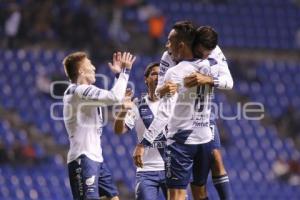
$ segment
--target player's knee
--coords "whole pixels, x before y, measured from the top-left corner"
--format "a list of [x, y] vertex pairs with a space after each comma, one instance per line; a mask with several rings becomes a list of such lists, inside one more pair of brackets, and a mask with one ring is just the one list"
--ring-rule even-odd
[[117, 196], [113, 196], [115, 197], [110, 198], [110, 200], [119, 200], [119, 197]]
[[186, 190], [180, 189], [168, 189], [168, 200], [185, 200], [186, 198]]
[[194, 200], [199, 200], [206, 199], [208, 195], [207, 192], [206, 187], [205, 185], [197, 186], [195, 185], [191, 185], [191, 189], [193, 197]]

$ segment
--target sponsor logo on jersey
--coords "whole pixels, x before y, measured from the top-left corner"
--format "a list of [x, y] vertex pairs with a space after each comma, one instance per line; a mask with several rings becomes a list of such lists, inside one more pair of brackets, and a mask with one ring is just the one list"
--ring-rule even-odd
[[209, 127], [209, 122], [203, 122], [197, 121], [193, 121], [193, 127]]
[[154, 117], [151, 115], [145, 115], [147, 116], [142, 116], [142, 119], [152, 119]]
[[159, 149], [167, 147], [166, 146], [166, 142], [164, 141], [154, 141], [152, 145], [151, 144], [150, 148], [158, 148]]

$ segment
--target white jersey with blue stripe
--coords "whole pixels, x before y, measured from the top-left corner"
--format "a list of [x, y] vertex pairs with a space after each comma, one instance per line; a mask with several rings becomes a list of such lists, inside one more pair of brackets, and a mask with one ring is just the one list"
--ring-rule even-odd
[[192, 73], [197, 72], [208, 75], [213, 71], [214, 64], [207, 60], [197, 60], [195, 61], [183, 61], [167, 71], [163, 82], [170, 81], [179, 85], [179, 92], [171, 97], [165, 97], [161, 99], [156, 118], [153, 121], [151, 125], [144, 135], [145, 140], [146, 138], [151, 144], [154, 139], [166, 124], [168, 124], [168, 135], [167, 133], [168, 142], [177, 141], [187, 144], [201, 144], [206, 143], [212, 140], [212, 133], [209, 126], [211, 107], [210, 105], [212, 92], [212, 86], [206, 85], [189, 88], [185, 88], [183, 82], [184, 78]]
[[67, 162], [69, 163], [76, 159], [83, 154], [94, 161], [103, 162], [101, 143], [101, 138], [103, 123], [101, 108], [103, 106], [112, 105], [120, 102], [124, 97], [129, 75], [122, 72], [114, 86], [110, 91], [101, 89], [93, 85], [78, 84], [70, 84], [64, 94], [63, 100], [64, 104], [64, 109], [63, 113], [65, 126], [69, 137], [70, 147], [67, 158]]
[[[147, 95], [140, 100], [136, 103], [132, 110], [128, 111], [125, 118], [125, 125], [130, 129], [135, 128], [136, 134], [137, 132], [138, 141], [141, 141], [145, 132], [150, 125], [156, 115], [158, 106], [159, 105], [159, 101], [154, 102], [149, 100]], [[143, 156], [143, 168], [137, 168], [137, 171], [156, 171], [165, 169], [164, 165], [163, 156], [165, 145], [166, 145], [165, 128], [164, 128], [157, 138], [156, 137], [151, 147], [145, 147], [145, 152]]]
[[[208, 60], [215, 63], [214, 68], [209, 75], [213, 77], [214, 81], [214, 87], [221, 89], [232, 89], [233, 85], [233, 80], [229, 70], [226, 58], [223, 53], [219, 47], [220, 46], [216, 46], [216, 48], [212, 51], [208, 57]], [[164, 77], [167, 71], [171, 68], [175, 66], [176, 64], [171, 58], [167, 51], [165, 51], [162, 56], [160, 63], [160, 71], [158, 77], [158, 85], [156, 91], [163, 85], [164, 81]]]

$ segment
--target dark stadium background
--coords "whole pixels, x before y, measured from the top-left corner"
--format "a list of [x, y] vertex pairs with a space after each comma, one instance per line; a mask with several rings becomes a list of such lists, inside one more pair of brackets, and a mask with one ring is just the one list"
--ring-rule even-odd
[[[83, 0], [0, 0], [0, 199], [47, 199], [54, 200], [71, 199], [71, 195], [66, 166], [66, 156], [68, 148], [68, 139], [62, 120], [53, 120], [51, 113], [58, 118], [62, 117], [61, 95], [66, 85], [63, 83], [50, 87], [54, 81], [66, 81], [63, 70], [62, 59], [67, 53], [77, 50], [87, 51], [97, 67], [97, 72], [113, 77], [107, 66], [113, 52], [117, 50], [129, 50], [138, 56], [130, 80], [135, 83], [135, 95], [139, 97], [145, 90], [143, 83], [143, 70], [149, 62], [158, 61], [163, 51], [167, 35], [173, 23], [179, 20], [188, 19], [199, 25], [211, 25], [219, 32], [219, 44], [227, 58], [234, 81], [234, 89], [228, 92], [216, 91], [215, 102], [224, 104], [223, 116], [235, 116], [238, 111], [238, 105], [242, 106], [250, 102], [260, 102], [265, 108], [264, 117], [260, 120], [248, 120], [243, 117], [229, 120], [218, 120], [223, 147], [222, 151], [232, 186], [235, 199], [272, 199], [293, 200], [300, 199], [300, 75], [300, 0], [147, 0], [121, 0], [117, 1]], [[136, 140], [135, 134], [129, 134], [119, 137], [112, 132], [111, 116], [107, 118], [109, 123], [105, 128], [102, 138], [105, 159], [112, 172], [119, 189], [121, 199], [133, 199], [135, 170], [131, 157]], [[208, 186], [211, 200], [218, 198], [210, 180]], [[258, 112], [250, 114], [255, 117]]]

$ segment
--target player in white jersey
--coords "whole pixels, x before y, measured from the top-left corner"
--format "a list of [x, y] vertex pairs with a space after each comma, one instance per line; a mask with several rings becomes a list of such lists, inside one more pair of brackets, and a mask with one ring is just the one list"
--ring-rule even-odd
[[[232, 89], [233, 85], [233, 80], [229, 70], [227, 62], [225, 57], [219, 46], [216, 46], [217, 42], [217, 34], [211, 27], [207, 26], [202, 26], [197, 29], [196, 37], [194, 43], [194, 56], [200, 58], [204, 59], [208, 59], [210, 63], [216, 63], [213, 67], [215, 70], [209, 75], [213, 77], [214, 82], [213, 86], [218, 89], [227, 90]], [[229, 200], [233, 199], [232, 191], [228, 176], [224, 166], [222, 157], [221, 152], [221, 146], [219, 132], [215, 120], [215, 116], [213, 111], [210, 117], [210, 126], [212, 130], [214, 138], [212, 143], [213, 145], [213, 164], [211, 169], [212, 179], [215, 187], [218, 193], [220, 199], [225, 200]], [[197, 86], [201, 88], [203, 78], [203, 74], [196, 73], [189, 76], [185, 77], [185, 81], [184, 85], [188, 88]], [[194, 198], [198, 196], [207, 196], [203, 193], [207, 191], [200, 184], [193, 182], [191, 186]]]
[[121, 102], [124, 97], [130, 70], [135, 59], [130, 53], [115, 53], [113, 57], [113, 64], [109, 64], [112, 70], [123, 68], [117, 81], [112, 89], [108, 91], [94, 86], [95, 80], [95, 68], [87, 56], [84, 52], [76, 52], [67, 56], [63, 61], [65, 72], [71, 83], [65, 92], [63, 100], [64, 104], [64, 120], [66, 129], [69, 136], [70, 146], [67, 159], [70, 183], [74, 200], [82, 200], [99, 199], [100, 196], [105, 196], [113, 200], [118, 200], [118, 194], [116, 188], [112, 182], [111, 174], [105, 165], [102, 157], [101, 138], [103, 122], [102, 117], [101, 106], [106, 106]]
[[[159, 102], [159, 98], [155, 94], [155, 89], [157, 85], [159, 68], [159, 63], [150, 63], [145, 70], [144, 76], [147, 87], [147, 95], [143, 97], [134, 103], [131, 100], [130, 96], [124, 102], [121, 110], [118, 114], [115, 121], [115, 133], [120, 134], [126, 133], [128, 130], [132, 130], [135, 127], [138, 139], [138, 141], [141, 141], [144, 133], [150, 125], [156, 115]], [[151, 146], [146, 148], [143, 157], [143, 166], [138, 166], [136, 176], [136, 200], [151, 200], [159, 198], [159, 190], [161, 189], [166, 199], [167, 192], [165, 176], [164, 155], [164, 151], [166, 143], [166, 138], [165, 129], [155, 140]], [[134, 157], [135, 163], [138, 164], [135, 155]]]
[[[217, 63], [214, 67], [214, 71], [209, 75], [214, 77], [214, 88], [223, 89], [232, 89], [233, 85], [233, 81], [224, 55], [219, 46], [216, 46], [217, 42], [217, 35], [214, 30], [210, 27], [206, 26], [202, 26], [197, 29], [196, 37], [194, 43], [194, 56], [200, 58], [204, 59], [208, 59], [211, 63], [215, 62]], [[218, 129], [215, 122], [215, 117], [213, 113], [211, 115], [210, 126], [213, 131], [213, 155], [212, 176], [215, 187], [218, 192], [220, 199], [232, 199], [232, 193], [231, 188], [227, 174], [223, 163], [220, 149], [221, 147]], [[170, 82], [163, 84], [163, 79], [165, 74], [168, 69], [173, 67], [176, 63], [172, 59], [168, 52], [166, 51], [161, 58], [159, 78], [157, 93], [162, 96], [169, 92], [173, 91], [176, 84]], [[199, 73], [195, 73], [186, 77], [185, 78], [185, 86], [187, 87], [202, 86], [203, 74]], [[201, 196], [205, 196], [206, 189], [199, 186], [194, 182], [191, 187], [194, 196]]]
[[151, 145], [154, 139], [165, 125], [168, 124], [167, 144], [166, 173], [169, 199], [184, 200], [186, 195], [186, 188], [190, 181], [191, 174], [193, 173], [193, 180], [197, 182], [205, 184], [207, 179], [211, 161], [211, 146], [212, 134], [209, 126], [210, 106], [209, 104], [211, 96], [213, 81], [212, 77], [206, 76], [204, 88], [195, 87], [188, 89], [184, 87], [184, 78], [192, 73], [199, 72], [207, 75], [212, 69], [208, 60], [199, 60], [193, 61], [193, 56], [192, 47], [196, 31], [191, 23], [179, 22], [174, 25], [168, 37], [167, 48], [173, 60], [178, 63], [177, 65], [167, 71], [164, 78], [164, 82], [170, 81], [178, 85], [179, 91], [174, 96], [162, 98], [159, 106], [157, 115], [145, 134], [141, 144], [137, 146], [138, 155], [144, 154], [144, 146]]

